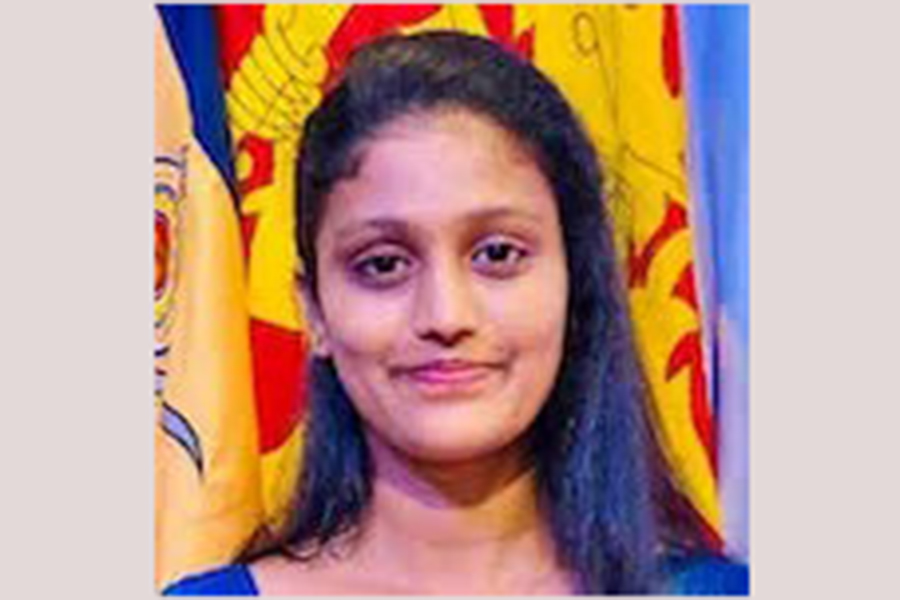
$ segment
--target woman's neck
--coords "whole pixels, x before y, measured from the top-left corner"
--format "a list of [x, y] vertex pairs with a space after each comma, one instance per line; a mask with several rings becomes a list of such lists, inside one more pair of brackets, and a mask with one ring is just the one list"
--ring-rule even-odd
[[412, 459], [374, 440], [369, 441], [375, 468], [372, 503], [364, 522], [353, 562], [415, 593], [474, 593], [487, 594], [566, 593], [568, 585], [556, 562], [551, 539], [541, 517], [533, 473], [526, 465], [522, 448], [514, 446], [472, 461], [434, 464]]

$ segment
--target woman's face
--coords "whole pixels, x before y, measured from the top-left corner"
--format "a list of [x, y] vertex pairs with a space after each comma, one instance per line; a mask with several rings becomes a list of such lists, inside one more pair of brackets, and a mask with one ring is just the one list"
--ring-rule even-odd
[[561, 362], [567, 307], [568, 277], [559, 215], [551, 189], [529, 154], [504, 130], [485, 118], [457, 109], [402, 117], [384, 127], [360, 147], [361, 163], [355, 175], [337, 183], [329, 197], [316, 238], [319, 281], [315, 323], [319, 337], [318, 353], [331, 356], [342, 382], [371, 436], [420, 461], [467, 461], [502, 449], [525, 433], [551, 392]]

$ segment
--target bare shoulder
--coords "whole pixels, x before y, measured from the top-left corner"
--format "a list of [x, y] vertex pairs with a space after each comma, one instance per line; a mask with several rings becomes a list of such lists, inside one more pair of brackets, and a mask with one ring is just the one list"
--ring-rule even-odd
[[353, 556], [337, 556], [324, 554], [308, 561], [304, 561], [280, 555], [267, 556], [251, 563], [249, 568], [260, 595], [311, 595], [408, 594], [408, 590], [372, 575], [369, 569], [363, 568]]
[[304, 561], [281, 555], [269, 555], [253, 562], [248, 566], [261, 595], [316, 595], [334, 593], [325, 590], [328, 582], [329, 568], [324, 560]]
[[359, 573], [352, 557], [342, 556], [333, 556], [326, 553], [307, 561], [280, 555], [267, 556], [254, 562], [249, 565], [252, 576], [261, 595], [346, 595], [360, 592], [360, 582], [355, 575]]

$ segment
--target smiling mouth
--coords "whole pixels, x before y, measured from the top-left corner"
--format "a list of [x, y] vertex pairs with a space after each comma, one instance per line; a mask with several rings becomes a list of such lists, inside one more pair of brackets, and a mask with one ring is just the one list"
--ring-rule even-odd
[[410, 367], [400, 368], [395, 371], [395, 376], [413, 385], [420, 394], [427, 397], [471, 397], [479, 394], [502, 369], [502, 365], [494, 363], [486, 363], [455, 360], [439, 360]]

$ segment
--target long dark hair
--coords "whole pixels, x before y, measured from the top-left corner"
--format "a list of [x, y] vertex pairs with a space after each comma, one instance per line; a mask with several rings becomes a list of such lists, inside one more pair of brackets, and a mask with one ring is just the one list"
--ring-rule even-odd
[[[305, 124], [297, 165], [296, 242], [305, 271], [304, 283], [315, 298], [317, 282], [315, 236], [328, 194], [336, 182], [356, 172], [360, 144], [397, 116], [443, 108], [461, 108], [489, 119], [513, 134], [530, 151], [553, 190], [562, 222], [570, 286], [563, 362], [554, 389], [528, 434], [541, 505], [562, 564], [571, 571], [581, 593], [642, 593], [658, 589], [660, 555], [670, 548], [674, 521], [681, 523], [680, 537], [699, 544], [689, 522], [676, 519], [667, 498], [676, 497], [649, 422], [646, 386], [635, 348], [626, 297], [606, 206], [597, 155], [579, 120], [557, 88], [530, 63], [487, 39], [454, 32], [434, 32], [381, 38], [355, 51], [340, 78]], [[294, 510], [282, 547], [303, 558], [311, 557], [357, 531], [371, 496], [372, 467], [359, 418], [329, 361], [314, 358], [311, 364], [312, 395], [305, 440], [304, 463]]]

